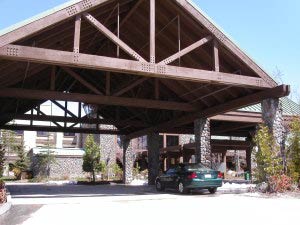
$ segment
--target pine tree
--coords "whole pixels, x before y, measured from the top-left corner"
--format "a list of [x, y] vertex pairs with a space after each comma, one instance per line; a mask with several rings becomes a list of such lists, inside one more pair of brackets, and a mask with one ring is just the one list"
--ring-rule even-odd
[[83, 170], [86, 172], [90, 172], [92, 175], [92, 179], [94, 183], [95, 181], [95, 173], [101, 171], [103, 166], [100, 160], [100, 148], [94, 140], [93, 135], [92, 136], [91, 134], [87, 136], [85, 143], [85, 153], [83, 157]]

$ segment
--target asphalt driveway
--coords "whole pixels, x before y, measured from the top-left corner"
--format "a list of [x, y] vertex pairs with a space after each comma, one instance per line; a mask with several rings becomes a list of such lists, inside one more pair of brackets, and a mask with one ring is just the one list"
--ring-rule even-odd
[[271, 225], [290, 223], [298, 223], [298, 213], [300, 206], [300, 199], [289, 197], [267, 197], [254, 194], [220, 194], [211, 195], [206, 192], [195, 193], [190, 195], [180, 195], [174, 192], [170, 191], [162, 193], [157, 193], [153, 187], [143, 186], [106, 185], [96, 186], [66, 185], [27, 184], [9, 184], [8, 187], [12, 197], [13, 207], [9, 212], [0, 218], [0, 224], [9, 225], [13, 225], [20, 224], [24, 225], [95, 224], [109, 223], [116, 224], [141, 224], [145, 225], [162, 224], [184, 224], [199, 223], [207, 225], [212, 224], [273, 224]]

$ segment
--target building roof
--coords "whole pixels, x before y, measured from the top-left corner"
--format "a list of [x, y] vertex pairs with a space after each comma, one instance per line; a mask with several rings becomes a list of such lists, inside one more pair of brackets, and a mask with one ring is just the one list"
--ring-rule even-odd
[[[285, 98], [280, 98], [280, 101], [282, 105], [283, 111], [283, 115], [289, 116], [293, 116], [300, 115], [300, 105], [293, 101], [287, 97], [283, 97]], [[239, 111], [253, 112], [260, 113], [262, 112], [261, 105], [262, 104], [256, 104], [254, 105], [249, 106], [238, 110]]]
[[[189, 0], [156, 1], [154, 5], [142, 0], [74, 0], [49, 10], [0, 32], [0, 86], [0, 105], [3, 106], [0, 117], [0, 127], [8, 129], [21, 129], [15, 126], [6, 126], [7, 122], [17, 118], [24, 118], [24, 113], [36, 107], [46, 100], [83, 102], [89, 105], [94, 105], [98, 115], [116, 126], [118, 130], [94, 130], [94, 132], [110, 133], [126, 135], [129, 139], [143, 135], [153, 130], [160, 132], [181, 132], [181, 128], [187, 128], [199, 117], [210, 117], [260, 102], [265, 98], [286, 96], [289, 92], [289, 85], [279, 85], [246, 54], [206, 15]], [[88, 120], [76, 114], [73, 119], [56, 117], [56, 121], [83, 124]], [[57, 125], [55, 131], [68, 132], [71, 127]], [[47, 128], [31, 125], [23, 128], [43, 130]], [[33, 118], [45, 120], [49, 117], [35, 114]], [[115, 35], [120, 29], [120, 35]], [[101, 120], [94, 122], [101, 124]], [[126, 121], [126, 124], [117, 122]]]

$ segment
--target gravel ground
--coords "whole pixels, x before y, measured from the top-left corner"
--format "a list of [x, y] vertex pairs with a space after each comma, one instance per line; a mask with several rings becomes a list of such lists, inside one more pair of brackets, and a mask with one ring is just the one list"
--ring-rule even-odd
[[269, 196], [254, 193], [234, 194], [225, 194], [219, 193], [212, 195], [202, 191], [187, 195], [180, 195], [172, 191], [157, 193], [153, 187], [143, 186], [106, 185], [96, 186], [68, 185], [40, 184], [36, 185], [32, 184], [9, 184], [8, 187], [12, 195], [13, 207], [11, 211], [0, 219], [0, 224], [9, 225], [14, 225], [21, 224], [26, 225], [93, 224], [100, 224], [104, 222], [109, 222], [113, 224], [133, 224], [153, 225], [154, 223], [163, 224], [176, 224], [199, 223], [207, 225], [214, 224], [266, 224], [279, 225], [286, 224], [286, 222], [299, 224], [298, 214], [300, 206], [300, 202], [299, 195]]

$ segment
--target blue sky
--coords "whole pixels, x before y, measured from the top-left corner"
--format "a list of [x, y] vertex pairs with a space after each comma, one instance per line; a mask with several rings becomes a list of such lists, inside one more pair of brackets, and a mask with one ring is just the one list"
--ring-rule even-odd
[[[299, 93], [300, 83], [300, 75], [299, 71], [300, 57], [300, 28], [299, 24], [300, 20], [300, 0], [208, 0], [194, 0], [194, 2], [228, 34], [232, 37], [233, 40], [261, 66], [271, 75], [278, 73], [275, 71], [280, 70], [282, 74], [281, 79], [284, 83], [292, 85], [293, 91]], [[64, 0], [49, 0], [45, 1], [29, 0], [0, 0], [0, 30], [60, 4], [68, 2]], [[294, 93], [292, 97], [297, 100], [298, 94]]]

